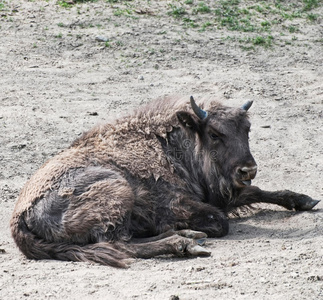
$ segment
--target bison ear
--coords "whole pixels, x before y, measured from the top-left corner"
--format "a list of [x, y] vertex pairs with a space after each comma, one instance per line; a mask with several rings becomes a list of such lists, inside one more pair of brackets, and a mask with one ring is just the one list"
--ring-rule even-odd
[[190, 113], [183, 111], [181, 111], [176, 113], [178, 119], [180, 123], [184, 128], [188, 128], [194, 131], [197, 131], [197, 128], [198, 126], [195, 120]]

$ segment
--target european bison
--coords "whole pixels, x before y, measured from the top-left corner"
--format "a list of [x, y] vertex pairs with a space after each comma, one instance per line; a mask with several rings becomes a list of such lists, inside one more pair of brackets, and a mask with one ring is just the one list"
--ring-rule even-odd
[[247, 111], [253, 102], [248, 102], [240, 108], [230, 108], [213, 101], [204, 101], [202, 110], [191, 96], [190, 103], [183, 100], [167, 100], [154, 102], [130, 115], [117, 120], [112, 124], [96, 127], [75, 141], [69, 148], [48, 161], [35, 173], [22, 190], [15, 208], [11, 222], [12, 235], [20, 250], [30, 259], [51, 259], [94, 262], [117, 267], [125, 267], [130, 257], [148, 258], [163, 254], [186, 255], [211, 255], [202, 245], [206, 237], [221, 237], [227, 234], [229, 227], [227, 214], [239, 208], [258, 202], [274, 203], [290, 210], [310, 210], [319, 202], [305, 195], [288, 191], [266, 192], [250, 184], [256, 175], [257, 165], [249, 150], [248, 135], [250, 128]]

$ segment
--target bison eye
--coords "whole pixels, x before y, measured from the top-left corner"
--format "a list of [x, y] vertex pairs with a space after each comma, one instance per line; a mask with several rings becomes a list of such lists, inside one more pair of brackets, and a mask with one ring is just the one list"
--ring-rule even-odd
[[218, 135], [214, 133], [210, 133], [210, 137], [212, 140], [216, 140], [220, 137]]

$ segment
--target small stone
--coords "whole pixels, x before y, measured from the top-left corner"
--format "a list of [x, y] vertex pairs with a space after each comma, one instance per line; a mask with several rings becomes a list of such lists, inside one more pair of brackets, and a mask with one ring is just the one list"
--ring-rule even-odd
[[96, 36], [95, 40], [99, 42], [108, 42], [109, 40], [107, 37], [103, 36]]
[[259, 281], [262, 283], [266, 283], [267, 281], [264, 277], [260, 277]]
[[308, 281], [313, 282], [319, 281], [323, 281], [323, 276], [315, 275], [311, 275], [313, 276], [309, 276], [307, 279]]

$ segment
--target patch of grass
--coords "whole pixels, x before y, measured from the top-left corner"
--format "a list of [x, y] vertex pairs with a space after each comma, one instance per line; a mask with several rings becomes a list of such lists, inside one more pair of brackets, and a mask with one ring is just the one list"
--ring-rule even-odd
[[273, 38], [273, 37], [269, 35], [270, 36], [265, 37], [261, 36], [257, 36], [257, 37], [251, 39], [252, 44], [256, 46], [256, 45], [260, 45], [265, 47], [269, 47], [272, 46]]
[[211, 8], [208, 6], [203, 2], [199, 2], [198, 6], [193, 9], [193, 13], [197, 14], [198, 13], [209, 13], [211, 12]]
[[198, 31], [201, 32], [202, 32], [206, 30], [206, 28], [207, 28], [213, 25], [211, 22], [204, 22], [206, 23], [202, 24], [202, 28]]
[[263, 7], [259, 5], [257, 5], [256, 7], [255, 5], [255, 10], [260, 13], [263, 13], [265, 11], [264, 7]]
[[244, 18], [240, 20], [240, 24], [238, 28], [238, 30], [245, 32], [249, 32], [260, 31], [258, 30], [256, 25], [252, 24], [251, 20], [248, 18]]
[[303, 11], [308, 11], [319, 6], [320, 2], [323, 2], [320, 0], [303, 0]]
[[[261, 46], [267, 48], [271, 47], [273, 42], [273, 37], [270, 35], [266, 36], [258, 36], [254, 37], [240, 38], [239, 41], [242, 44], [244, 44], [240, 47], [244, 50], [254, 50], [255, 48], [255, 46]], [[229, 38], [228, 36], [227, 40]]]
[[189, 18], [185, 18], [187, 17], [183, 18], [183, 20], [186, 24], [188, 27], [194, 28], [199, 27], [199, 25], [195, 23], [195, 21]]
[[69, 8], [73, 6], [73, 4], [64, 0], [60, 1], [58, 1], [57, 4], [62, 7], [65, 8]]
[[317, 20], [319, 16], [320, 15], [316, 14], [310, 13], [311, 14], [307, 14], [307, 19], [311, 21], [312, 22], [318, 21]]
[[290, 13], [287, 13], [283, 11], [280, 14], [284, 19], [288, 20], [292, 20], [296, 18], [301, 18], [301, 13], [299, 11], [295, 11]]
[[184, 7], [182, 6], [178, 6], [173, 4], [169, 4], [170, 9], [172, 9], [167, 13], [170, 15], [177, 18], [182, 16], [186, 14], [186, 11]]
[[255, 47], [253, 46], [249, 46], [241, 45], [240, 48], [245, 51], [254, 51], [255, 49]]
[[56, 2], [58, 3], [57, 4], [62, 7], [65, 8], [69, 8], [78, 3], [95, 2], [99, 1], [97, 0], [72, 0], [74, 1], [66, 0], [60, 0]]
[[288, 27], [288, 31], [291, 33], [294, 33], [300, 30], [295, 26], [291, 25]]
[[121, 47], [125, 45], [124, 44], [122, 41], [117, 41], [115, 42], [116, 46], [117, 46]]
[[262, 23], [261, 21], [261, 26], [267, 28], [271, 26], [270, 22], [268, 21], [263, 21]]
[[116, 16], [127, 16], [132, 15], [132, 10], [130, 9], [124, 9], [118, 8], [112, 13]]
[[221, 0], [218, 6], [215, 10], [216, 20], [221, 27], [225, 27], [233, 31], [237, 31], [248, 32], [257, 31], [256, 25], [252, 23], [250, 16], [251, 15], [250, 10], [245, 8], [242, 9], [238, 6], [241, 2], [237, 0]]

